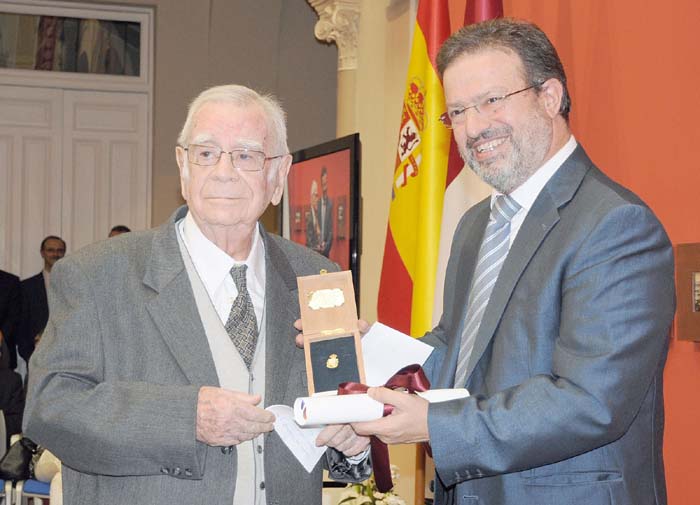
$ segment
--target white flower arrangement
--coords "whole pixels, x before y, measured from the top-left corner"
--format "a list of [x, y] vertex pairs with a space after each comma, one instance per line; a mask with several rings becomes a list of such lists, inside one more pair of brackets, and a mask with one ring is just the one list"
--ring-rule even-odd
[[[353, 484], [349, 484], [341, 496], [338, 505], [362, 505], [366, 504], [375, 505], [407, 505], [404, 500], [394, 493], [393, 489], [386, 493], [381, 493], [377, 490], [374, 478], [370, 477], [371, 478], [361, 483]], [[391, 464], [391, 477], [395, 485], [399, 477], [398, 467]]]

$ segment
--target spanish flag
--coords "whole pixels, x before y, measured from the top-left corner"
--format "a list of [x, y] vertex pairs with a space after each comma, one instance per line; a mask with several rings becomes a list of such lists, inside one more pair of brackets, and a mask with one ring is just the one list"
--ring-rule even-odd
[[[472, 206], [490, 194], [492, 189], [468, 168], [464, 168], [463, 163], [458, 157], [454, 141], [452, 142], [443, 203], [442, 221], [440, 229], [440, 241], [436, 272], [433, 312], [433, 326], [437, 325], [443, 309], [443, 293], [445, 273], [454, 234], [459, 221], [465, 212]], [[503, 17], [503, 9], [502, 0], [468, 0], [465, 11], [464, 26], [494, 18]]]
[[[452, 238], [458, 221], [466, 210], [489, 193], [490, 189], [469, 170], [465, 170], [450, 132], [438, 119], [445, 110], [443, 89], [437, 73], [435, 59], [440, 46], [450, 34], [448, 0], [420, 0], [418, 9], [403, 105], [393, 180], [389, 218], [378, 300], [378, 319], [387, 325], [414, 336], [421, 336], [436, 324], [442, 311], [442, 294], [445, 270]], [[502, 0], [467, 0], [464, 20], [465, 25], [503, 16]]]
[[435, 59], [440, 46], [450, 34], [448, 0], [420, 0], [417, 15], [402, 111], [396, 155], [386, 242], [378, 298], [378, 319], [387, 325], [414, 336], [420, 336], [432, 327], [433, 300], [441, 221], [451, 139], [451, 132], [442, 125], [438, 118], [445, 110], [444, 94], [436, 68]]

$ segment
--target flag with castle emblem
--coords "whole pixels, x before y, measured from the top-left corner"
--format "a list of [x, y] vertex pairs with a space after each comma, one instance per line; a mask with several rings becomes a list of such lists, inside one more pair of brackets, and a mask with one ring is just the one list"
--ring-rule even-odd
[[[453, 237], [459, 221], [466, 211], [491, 193], [492, 189], [468, 168], [464, 168], [464, 164], [458, 154], [455, 142], [452, 141], [443, 203], [442, 220], [440, 227], [440, 242], [437, 262], [433, 312], [433, 327], [437, 324], [442, 313], [443, 307], [443, 294], [445, 274]], [[503, 17], [503, 9], [502, 0], [469, 0], [466, 5], [464, 19], [464, 26], [499, 17]]]
[[413, 39], [396, 154], [389, 218], [378, 300], [378, 319], [387, 325], [417, 337], [431, 328], [436, 264], [439, 246], [440, 228], [451, 138], [451, 132], [437, 120], [445, 109], [444, 96], [441, 83], [436, 70], [435, 59], [440, 46], [450, 34], [449, 12], [447, 0], [420, 0]]
[[[462, 214], [490, 192], [490, 188], [469, 170], [465, 170], [450, 132], [437, 119], [445, 109], [443, 90], [437, 74], [435, 59], [440, 46], [451, 33], [447, 0], [420, 0], [417, 16], [398, 140], [388, 227], [378, 300], [378, 319], [388, 325], [414, 336], [420, 336], [435, 325], [442, 311], [442, 291], [447, 260], [454, 230]], [[467, 0], [463, 25], [503, 16], [502, 0]]]

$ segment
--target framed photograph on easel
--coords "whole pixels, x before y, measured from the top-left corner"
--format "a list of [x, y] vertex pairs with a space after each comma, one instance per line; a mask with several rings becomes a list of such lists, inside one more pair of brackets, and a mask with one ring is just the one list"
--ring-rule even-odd
[[342, 270], [351, 270], [356, 295], [359, 299], [360, 229], [360, 147], [358, 133], [294, 152], [282, 209], [283, 236], [293, 241], [304, 245], [327, 257], [338, 264]]

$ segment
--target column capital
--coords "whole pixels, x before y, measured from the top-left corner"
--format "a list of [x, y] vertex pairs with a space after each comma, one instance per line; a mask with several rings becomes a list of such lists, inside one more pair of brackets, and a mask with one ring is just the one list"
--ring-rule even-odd
[[306, 0], [320, 17], [315, 26], [314, 33], [317, 39], [326, 42], [335, 42], [338, 47], [338, 70], [357, 70], [357, 61], [360, 9], [360, 0]]

